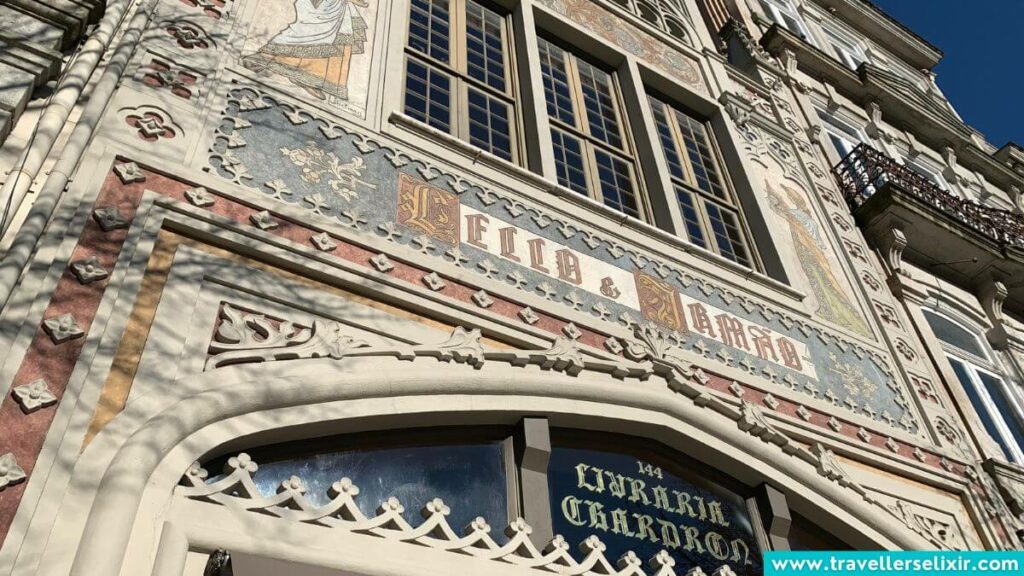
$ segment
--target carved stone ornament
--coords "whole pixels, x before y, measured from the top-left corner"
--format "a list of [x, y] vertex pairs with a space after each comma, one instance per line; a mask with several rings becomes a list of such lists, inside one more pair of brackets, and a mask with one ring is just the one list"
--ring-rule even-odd
[[882, 117], [882, 111], [879, 105], [875, 102], [867, 102], [866, 107], [869, 117], [869, 121], [865, 127], [865, 132], [872, 138], [888, 143], [893, 143], [894, 139], [891, 133], [884, 128]]
[[812, 448], [812, 452], [818, 457], [818, 464], [817, 469], [819, 474], [837, 482], [841, 485], [846, 486], [851, 485], [852, 481], [833, 452], [819, 443], [815, 443]]
[[187, 190], [184, 193], [185, 198], [192, 204], [198, 207], [204, 208], [214, 205], [216, 198], [203, 187], [195, 187]]
[[49, 389], [46, 381], [42, 379], [38, 379], [29, 383], [13, 388], [12, 395], [26, 414], [57, 403], [58, 399]]
[[131, 222], [127, 218], [123, 216], [117, 207], [112, 206], [94, 209], [93, 216], [103, 231], [108, 232], [117, 229], [127, 228]]
[[43, 321], [43, 326], [44, 330], [55, 344], [59, 344], [84, 336], [84, 332], [78, 325], [73, 315], [69, 313], [65, 313], [58, 316], [47, 319]]
[[987, 279], [976, 288], [977, 297], [993, 327], [986, 332], [986, 337], [990, 344], [997, 350], [1006, 350], [1009, 345], [1009, 336], [1004, 325], [1003, 314], [1003, 304], [1008, 295], [1008, 290], [1004, 283], [991, 279]]
[[748, 401], [742, 401], [740, 408], [740, 417], [738, 421], [739, 428], [769, 443], [777, 445], [787, 453], [795, 453], [795, 447], [790, 445], [790, 439], [784, 434], [775, 429], [768, 421], [761, 407]]
[[0, 456], [0, 491], [25, 480], [26, 476], [24, 469], [19, 466], [13, 453], [9, 452]]
[[907, 239], [901, 228], [891, 227], [874, 235], [874, 240], [891, 274], [903, 274], [902, 263], [902, 254], [907, 245]]
[[369, 258], [371, 265], [381, 273], [385, 273], [394, 269], [394, 265], [385, 253], [381, 253]]
[[275, 229], [279, 227], [279, 223], [275, 220], [267, 210], [264, 210], [251, 215], [249, 219], [251, 223], [262, 230], [266, 231]]
[[564, 335], [573, 340], [577, 340], [584, 335], [583, 333], [574, 323], [570, 322], [561, 328]]
[[488, 308], [494, 304], [494, 301], [487, 292], [483, 290], [479, 290], [471, 296], [472, 300], [478, 306], [482, 308]]
[[327, 232], [321, 232], [310, 237], [310, 241], [318, 250], [326, 252], [332, 251], [336, 249], [338, 245]]
[[446, 284], [436, 272], [432, 272], [422, 277], [422, 282], [431, 290], [436, 292], [445, 288]]
[[[641, 559], [631, 550], [612, 563], [605, 555], [607, 547], [597, 536], [590, 535], [578, 546], [584, 557], [578, 561], [571, 552], [571, 545], [560, 535], [556, 536], [540, 550], [531, 539], [532, 528], [522, 517], [514, 519], [504, 530], [507, 542], [499, 545], [491, 535], [492, 528], [485, 518], [477, 517], [464, 528], [461, 537], [447, 521], [452, 509], [439, 497], [428, 501], [421, 510], [423, 522], [414, 527], [404, 518], [405, 507], [397, 498], [391, 497], [380, 503], [374, 516], [367, 517], [355, 501], [361, 490], [349, 477], [341, 477], [328, 488], [329, 502], [318, 507], [307, 494], [306, 482], [294, 476], [283, 481], [273, 496], [264, 496], [251, 477], [258, 467], [246, 453], [228, 459], [223, 477], [214, 482], [206, 483], [209, 473], [196, 462], [187, 470], [175, 492], [176, 496], [206, 503], [255, 512], [287, 522], [298, 522], [329, 529], [361, 534], [441, 551], [448, 551], [509, 565], [566, 575], [583, 576], [684, 576], [674, 571], [675, 559], [664, 549], [649, 560], [650, 572], [645, 572]], [[712, 576], [736, 576], [727, 564], [712, 571]], [[687, 572], [685, 576], [704, 576], [698, 568]]]
[[86, 284], [107, 278], [108, 273], [102, 266], [99, 260], [95, 255], [84, 259], [72, 262], [69, 269], [81, 284]]
[[136, 162], [125, 162], [119, 164], [114, 167], [114, 171], [123, 184], [127, 184], [145, 181], [146, 177], [144, 172], [143, 172]]
[[522, 321], [528, 324], [532, 325], [539, 321], [539, 317], [536, 314], [530, 307], [525, 307], [518, 312], [518, 315]]

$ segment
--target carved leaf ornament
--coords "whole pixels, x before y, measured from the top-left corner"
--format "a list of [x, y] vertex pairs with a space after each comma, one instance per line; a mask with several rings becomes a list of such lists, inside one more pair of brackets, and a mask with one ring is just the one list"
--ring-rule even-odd
[[[391, 357], [404, 362], [423, 357], [480, 368], [487, 362], [499, 362], [518, 367], [529, 365], [574, 376], [586, 371], [608, 374], [617, 379], [647, 380], [653, 375], [664, 379], [669, 389], [734, 420], [739, 429], [813, 466], [818, 474], [861, 496], [865, 501], [900, 519], [905, 526], [936, 544], [933, 526], [926, 529], [917, 522], [907, 521], [899, 510], [881, 503], [847, 474], [839, 458], [820, 442], [807, 449], [773, 426], [767, 414], [757, 405], [743, 400], [738, 405], [711, 395], [706, 388], [709, 378], [701, 369], [684, 361], [681, 351], [655, 325], [635, 325], [633, 339], [619, 338], [625, 358], [606, 359], [587, 355], [573, 339], [558, 335], [547, 350], [487, 350], [481, 344], [481, 330], [456, 327], [445, 341], [434, 344], [411, 345], [396, 343], [373, 345], [347, 333], [351, 328], [336, 322], [316, 320], [310, 329], [289, 322], [273, 321], [262, 315], [244, 312], [225, 304], [206, 366], [207, 371], [232, 364], [320, 358]], [[441, 525], [444, 514], [429, 512], [426, 523], [415, 529], [393, 514], [384, 513], [373, 520], [354, 515], [355, 505], [342, 497], [345, 478], [332, 495], [335, 499], [327, 508], [315, 509], [301, 496], [301, 490], [286, 486], [274, 497], [262, 499], [246, 473], [236, 471], [209, 486], [197, 484], [185, 494], [221, 494], [209, 500], [222, 502], [232, 492], [256, 501], [245, 509], [268, 511], [283, 518], [330, 525], [345, 521], [352, 530], [373, 534], [384, 525], [401, 526], [399, 539], [422, 544], [429, 534], [443, 534], [446, 540], [429, 544], [465, 552], [465, 546], [491, 558], [531, 566], [552, 566], [552, 561], [571, 568], [556, 570], [559, 574], [648, 576], [632, 559], [617, 572], [599, 552], [593, 549], [581, 564], [564, 554], [553, 553], [555, 542], [542, 553], [533, 548], [525, 534], [520, 540], [523, 547], [498, 546], [478, 527], [471, 526], [465, 537], [457, 537], [447, 525]], [[653, 576], [675, 575], [670, 565], [660, 564]], [[513, 542], [526, 528], [510, 533]], [[247, 455], [238, 455], [239, 462], [249, 462]], [[337, 516], [343, 510], [348, 516]]]

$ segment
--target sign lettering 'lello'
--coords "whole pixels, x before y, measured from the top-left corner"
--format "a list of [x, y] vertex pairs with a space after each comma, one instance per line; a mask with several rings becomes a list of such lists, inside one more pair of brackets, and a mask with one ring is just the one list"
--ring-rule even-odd
[[720, 343], [814, 378], [816, 373], [805, 344], [682, 293], [667, 281], [637, 270], [632, 273], [615, 265], [576, 251], [564, 245], [459, 203], [456, 195], [420, 182], [404, 173], [400, 175], [397, 223], [451, 246], [460, 243], [484, 251], [503, 260], [640, 312], [644, 318], [665, 328], [683, 334], [694, 332]]

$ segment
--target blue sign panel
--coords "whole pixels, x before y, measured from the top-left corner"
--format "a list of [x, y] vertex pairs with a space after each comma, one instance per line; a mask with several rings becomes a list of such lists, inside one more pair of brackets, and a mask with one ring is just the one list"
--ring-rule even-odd
[[727, 563], [739, 576], [760, 576], [762, 569], [761, 553], [753, 531], [747, 507], [742, 497], [702, 478], [684, 478], [658, 460], [654, 462], [625, 453], [556, 446], [552, 450], [548, 473], [554, 530], [574, 546], [594, 534], [607, 546], [606, 556], [613, 561], [630, 550], [646, 561], [662, 550], [668, 551], [676, 560], [676, 573], [683, 574], [693, 567], [701, 567], [707, 574]]

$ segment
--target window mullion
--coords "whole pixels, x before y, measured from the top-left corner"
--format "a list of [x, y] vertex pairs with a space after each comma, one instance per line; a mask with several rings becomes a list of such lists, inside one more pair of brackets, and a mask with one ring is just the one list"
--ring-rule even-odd
[[694, 199], [704, 232], [708, 249], [716, 254], [721, 255], [721, 250], [719, 245], [717, 236], [711, 222], [710, 216], [707, 211], [707, 198], [695, 186], [691, 192]]
[[567, 77], [573, 101], [575, 128], [585, 135], [589, 136], [589, 125], [582, 89], [582, 84], [579, 74], [579, 69], [575, 55], [567, 51], [563, 51]]
[[679, 123], [679, 119], [675, 110], [666, 105], [666, 116], [671, 134], [676, 146], [676, 151], [685, 175], [685, 179], [687, 184], [696, 189], [697, 185], [696, 178], [693, 169], [692, 162], [689, 156], [688, 151], [682, 129]]

